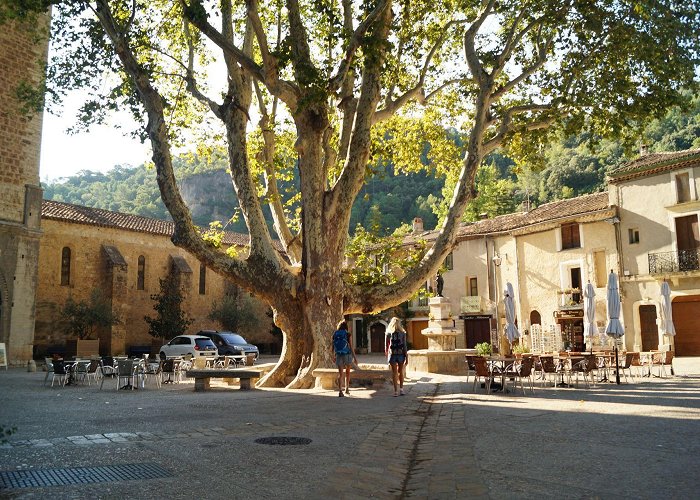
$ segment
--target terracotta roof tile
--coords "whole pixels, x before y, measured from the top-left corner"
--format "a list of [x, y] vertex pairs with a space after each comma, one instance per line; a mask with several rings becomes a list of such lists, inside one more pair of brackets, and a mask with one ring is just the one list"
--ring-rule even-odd
[[[174, 232], [174, 222], [117, 212], [96, 208], [82, 206], [45, 199], [42, 202], [42, 218], [46, 219], [132, 231], [170, 237]], [[232, 245], [247, 246], [249, 239], [248, 235], [240, 233], [226, 232], [223, 241], [225, 245]]]
[[614, 183], [638, 177], [642, 177], [656, 174], [661, 172], [683, 168], [687, 168], [691, 164], [696, 163], [700, 163], [700, 149], [691, 149], [682, 151], [653, 153], [644, 155], [615, 169], [608, 173], [609, 181]]
[[[597, 213], [603, 218], [611, 216], [614, 209], [609, 206], [608, 192], [601, 192], [544, 204], [527, 212], [513, 213], [471, 223], [463, 223], [458, 231], [458, 239], [463, 239], [483, 235], [522, 230], [539, 224], [550, 223], [564, 219], [573, 219]], [[421, 234], [409, 236], [407, 243], [413, 240], [420, 239], [433, 240], [437, 235], [439, 231], [429, 231]]]

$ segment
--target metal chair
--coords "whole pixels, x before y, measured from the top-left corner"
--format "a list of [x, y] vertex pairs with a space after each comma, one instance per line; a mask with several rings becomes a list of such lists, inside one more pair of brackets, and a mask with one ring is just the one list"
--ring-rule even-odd
[[535, 360], [533, 357], [528, 356], [517, 362], [510, 364], [503, 372], [502, 374], [504, 385], [508, 379], [514, 379], [516, 386], [519, 379], [523, 391], [523, 395], [525, 395], [523, 380], [525, 378], [529, 379], [531, 392], [534, 392], [534, 385], [531, 377]]
[[51, 386], [52, 388], [55, 380], [58, 376], [59, 380], [59, 384], [62, 386], [65, 386], [69, 373], [64, 362], [65, 361], [58, 360], [53, 362], [53, 372]]
[[576, 375], [576, 384], [578, 387], [578, 379], [580, 373], [583, 377], [587, 388], [591, 387], [588, 380], [590, 377], [594, 382], [593, 372], [597, 367], [596, 355], [591, 354], [584, 355], [584, 359], [572, 364], [571, 369], [571, 373]]
[[479, 379], [484, 378], [486, 391], [488, 394], [490, 390], [492, 374], [488, 366], [487, 360], [485, 358], [478, 356], [474, 356], [474, 365], [475, 371], [473, 387], [473, 392], [476, 392], [476, 386]]

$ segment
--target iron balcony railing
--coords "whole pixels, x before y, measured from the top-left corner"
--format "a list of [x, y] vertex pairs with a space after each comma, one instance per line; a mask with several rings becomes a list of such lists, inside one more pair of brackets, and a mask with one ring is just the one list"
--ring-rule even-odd
[[700, 248], [696, 249], [682, 250], [675, 252], [668, 252], [652, 253], [648, 254], [649, 274], [662, 274], [674, 272], [683, 272], [700, 270]]

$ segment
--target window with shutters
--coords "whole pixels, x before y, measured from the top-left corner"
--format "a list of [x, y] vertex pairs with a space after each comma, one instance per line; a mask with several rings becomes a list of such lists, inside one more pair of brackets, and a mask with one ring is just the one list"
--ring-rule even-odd
[[561, 226], [561, 234], [562, 250], [567, 249], [576, 248], [580, 248], [580, 242], [579, 223], [569, 223]]
[[676, 183], [677, 201], [678, 203], [682, 203], [686, 202], [691, 201], [690, 182], [689, 173], [685, 172], [684, 173], [680, 173], [675, 176]]

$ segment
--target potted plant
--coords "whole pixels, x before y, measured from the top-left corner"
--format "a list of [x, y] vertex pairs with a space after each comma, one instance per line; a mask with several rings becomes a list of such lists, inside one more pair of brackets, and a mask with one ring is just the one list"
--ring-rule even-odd
[[61, 311], [61, 315], [66, 325], [66, 333], [75, 338], [67, 340], [67, 352], [77, 357], [99, 356], [99, 340], [96, 336], [98, 327], [109, 327], [119, 322], [112, 310], [110, 305], [104, 298], [99, 289], [93, 289], [89, 301], [76, 301], [70, 297], [66, 301]]
[[512, 347], [512, 351], [516, 358], [521, 358], [525, 354], [531, 353], [529, 348], [525, 343], [521, 342], [518, 343]]
[[477, 355], [482, 356], [490, 356], [492, 353], [492, 347], [490, 343], [486, 342], [481, 342], [483, 343], [477, 343], [475, 347]]

